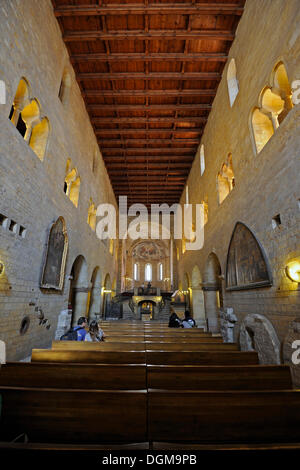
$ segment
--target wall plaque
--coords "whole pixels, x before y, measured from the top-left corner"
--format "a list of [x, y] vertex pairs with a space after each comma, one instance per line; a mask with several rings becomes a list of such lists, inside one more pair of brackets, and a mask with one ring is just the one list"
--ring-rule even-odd
[[68, 248], [68, 238], [64, 219], [60, 216], [55, 223], [51, 227], [48, 239], [41, 283], [41, 287], [48, 289], [62, 290], [64, 281], [65, 267]]

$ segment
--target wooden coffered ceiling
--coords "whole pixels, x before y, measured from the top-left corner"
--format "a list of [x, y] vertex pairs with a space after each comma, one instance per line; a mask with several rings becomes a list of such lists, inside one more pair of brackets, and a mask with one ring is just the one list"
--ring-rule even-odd
[[204, 129], [238, 23], [243, 11], [245, 0], [168, 1], [142, 0], [129, 1], [105, 0], [52, 0], [54, 11], [60, 26], [105, 163], [116, 196], [127, 195], [129, 204], [140, 202], [148, 206], [152, 203], [164, 203], [171, 204], [179, 201]]

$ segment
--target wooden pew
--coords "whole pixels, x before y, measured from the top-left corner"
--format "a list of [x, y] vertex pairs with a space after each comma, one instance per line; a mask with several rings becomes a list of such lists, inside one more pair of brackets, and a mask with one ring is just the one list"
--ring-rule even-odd
[[114, 389], [131, 390], [146, 389], [146, 365], [120, 364], [97, 364], [53, 363], [41, 363], [35, 362], [31, 363], [11, 362], [0, 367], [0, 385], [23, 387], [57, 388], [94, 389]]
[[131, 342], [135, 343], [144, 342], [144, 336], [139, 335], [133, 336], [135, 335], [121, 335], [114, 334], [110, 335], [106, 335], [105, 337], [105, 341], [103, 342], [114, 342], [114, 343], [118, 342], [122, 342], [126, 343]]
[[186, 329], [180, 328], [181, 329], [171, 328], [164, 331], [159, 329], [155, 330], [145, 330], [144, 333], [146, 335], [152, 335], [150, 334], [157, 335], [164, 335], [162, 336], [173, 335], [179, 336], [183, 335], [194, 336], [192, 335], [201, 336], [212, 336], [212, 332], [205, 332], [201, 330]]
[[111, 443], [131, 443], [147, 441], [147, 390], [139, 390], [132, 391], [124, 390], [97, 390], [38, 388], [0, 386], [0, 393], [2, 397], [2, 408], [0, 432], [0, 441], [11, 441], [22, 433], [26, 433], [30, 442], [50, 442], [90, 444]]
[[81, 350], [88, 351], [92, 350], [105, 351], [129, 351], [133, 350], [140, 351], [150, 350], [167, 351], [208, 351], [213, 350], [236, 351], [240, 349], [236, 343], [204, 342], [157, 342], [149, 341], [137, 343], [113, 342], [101, 342], [97, 343], [91, 342], [65, 341], [52, 341], [52, 350]]
[[101, 351], [89, 350], [90, 351], [69, 350], [71, 351], [61, 350], [33, 349], [31, 359], [32, 362], [43, 362], [86, 363], [111, 364], [146, 364], [146, 358], [144, 351]]
[[144, 338], [145, 341], [160, 342], [171, 343], [175, 342], [188, 344], [197, 342], [201, 343], [205, 342], [206, 343], [223, 343], [223, 339], [221, 338], [217, 338], [209, 336], [206, 337], [202, 336], [198, 337], [176, 336], [158, 336], [146, 335]]
[[283, 365], [251, 365], [235, 366], [231, 365], [225, 366], [206, 366], [188, 365], [184, 366], [166, 365], [147, 365], [147, 387], [153, 389], [194, 390], [260, 390], [291, 389], [293, 388], [290, 370], [289, 366]]
[[220, 391], [195, 391], [153, 390], [149, 389], [148, 394], [148, 420], [149, 440], [159, 442], [176, 442], [204, 444], [239, 443], [300, 443], [300, 390]]
[[254, 351], [202, 351], [198, 352], [192, 351], [181, 351], [176, 353], [168, 351], [154, 351], [146, 350], [146, 363], [153, 365], [209, 365], [243, 365], [258, 364], [258, 354]]
[[74, 341], [52, 341], [51, 349], [56, 350], [72, 350], [70, 349], [79, 350], [89, 350], [112, 351], [145, 351], [145, 342], [105, 342], [96, 342]]
[[145, 344], [146, 350], [159, 351], [175, 351], [173, 352], [182, 351], [211, 351], [215, 350], [220, 351], [237, 351], [240, 349], [236, 343], [204, 342], [159, 342], [147, 341], [143, 344]]

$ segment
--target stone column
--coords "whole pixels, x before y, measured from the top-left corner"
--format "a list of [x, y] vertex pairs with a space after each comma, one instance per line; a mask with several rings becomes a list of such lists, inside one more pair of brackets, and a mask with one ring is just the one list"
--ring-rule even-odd
[[205, 308], [204, 303], [204, 296], [203, 292], [202, 287], [192, 287], [192, 299], [193, 317], [196, 322], [198, 327], [201, 328], [205, 328], [206, 326]]
[[73, 317], [73, 325], [77, 325], [77, 320], [82, 316], [86, 316], [87, 314], [87, 305], [90, 288], [88, 287], [74, 287], [74, 296]]
[[218, 296], [219, 290], [216, 285], [205, 285], [203, 287], [205, 303], [205, 309], [207, 322], [208, 330], [213, 333], [219, 333], [219, 325], [218, 312], [220, 307], [219, 302]]

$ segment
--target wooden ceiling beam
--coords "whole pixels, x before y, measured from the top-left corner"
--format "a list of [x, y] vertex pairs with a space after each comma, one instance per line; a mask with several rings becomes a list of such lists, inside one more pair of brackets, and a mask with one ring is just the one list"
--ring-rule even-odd
[[221, 80], [221, 74], [217, 72], [206, 72], [188, 73], [164, 72], [150, 72], [149, 74], [145, 73], [138, 72], [134, 73], [125, 72], [119, 73], [108, 73], [88, 72], [83, 73], [77, 73], [76, 76], [79, 81], [88, 80], [155, 80]]
[[[177, 144], [175, 143], [184, 144], [190, 144], [197, 145], [200, 143], [200, 139], [179, 139], [175, 140], [171, 139], [136, 139], [132, 138], [134, 139], [128, 139], [124, 141], [124, 143], [127, 147], [129, 150], [131, 144], [145, 145], [146, 144]], [[98, 141], [101, 148], [101, 144], [113, 145], [117, 143], [121, 143], [119, 139], [98, 139]], [[122, 149], [121, 147], [120, 150]]]
[[188, 32], [185, 30], [169, 30], [165, 29], [163, 30], [150, 30], [147, 32], [144, 30], [118, 30], [114, 31], [86, 30], [73, 31], [67, 30], [63, 33], [63, 39], [65, 42], [80, 41], [87, 41], [106, 40], [110, 41], [115, 40], [175, 40], [199, 40], [203, 39], [210, 40], [234, 41], [235, 34], [230, 30], [224, 30], [210, 29], [206, 30], [202, 29], [198, 30], [192, 30]]
[[136, 163], [132, 165], [124, 163], [119, 163], [111, 162], [113, 163], [106, 162], [106, 166], [110, 171], [115, 172], [120, 171], [124, 171], [124, 167], [126, 167], [126, 171], [134, 172], [135, 171], [144, 171], [148, 170], [159, 171], [163, 172], [169, 168], [173, 171], [174, 170], [182, 169], [183, 170], [190, 169], [190, 163], [180, 163], [176, 162], [170, 163], [172, 162], [162, 163], [163, 162], [157, 163], [153, 163], [147, 162], [146, 167], [144, 163]]
[[72, 16], [85, 16], [120, 15], [138, 15], [142, 14], [153, 15], [188, 15], [199, 15], [203, 14], [208, 15], [235, 15], [240, 16], [243, 12], [243, 8], [242, 4], [217, 2], [213, 3], [184, 3], [172, 4], [162, 3], [146, 5], [134, 4], [134, 2], [131, 4], [122, 4], [100, 5], [96, 4], [92, 5], [65, 5], [57, 6], [54, 10], [55, 17]]
[[150, 62], [159, 61], [177, 61], [200, 62], [204, 61], [221, 62], [226, 62], [228, 55], [224, 53], [215, 52], [209, 53], [202, 52], [198, 53], [149, 53], [148, 55], [144, 53], [112, 53], [109, 55], [102, 53], [80, 53], [71, 55], [70, 58], [73, 63], [95, 61], [100, 62], [117, 61], [115, 62], [128, 61], [152, 61]]
[[88, 98], [91, 97], [103, 97], [134, 96], [141, 97], [154, 96], [165, 97], [171, 96], [176, 97], [181, 96], [185, 97], [187, 96], [191, 97], [206, 96], [215, 96], [217, 89], [188, 89], [184, 90], [170, 89], [142, 90], [111, 90], [91, 89], [87, 89], [82, 92], [83, 96]]
[[[165, 153], [164, 157], [171, 158], [168, 154], [170, 153], [175, 157], [193, 157], [195, 153], [196, 149], [191, 147], [179, 148], [174, 147], [170, 148], [161, 148], [157, 147], [151, 148], [129, 148], [125, 149], [121, 148], [116, 148], [102, 147], [101, 151], [103, 158], [108, 158], [112, 157], [132, 158], [136, 157], [135, 152], [137, 152], [139, 157], [149, 158], [153, 157], [158, 158], [158, 156], [154, 155], [157, 151], [161, 155]], [[111, 155], [111, 152], [123, 152], [119, 155]], [[134, 154], [132, 155], [127, 153], [129, 152]], [[145, 152], [145, 154], [141, 155], [142, 152]]]
[[195, 110], [193, 111], [202, 110], [211, 110], [212, 106], [213, 105], [204, 103], [202, 104], [190, 104], [162, 104], [152, 105], [128, 104], [122, 104], [118, 105], [110, 104], [87, 104], [88, 110], [101, 111], [117, 111], [115, 110], [124, 111], [146, 111], [144, 112], [153, 111], [166, 111], [164, 110], [173, 111], [179, 110], [178, 111], [184, 112], [188, 110]]
[[120, 118], [112, 117], [92, 117], [90, 121], [94, 124], [134, 124], [155, 123], [173, 123], [175, 122], [180, 123], [189, 122], [204, 123], [207, 121], [207, 117], [201, 116], [197, 117], [193, 116], [186, 116], [177, 118], [171, 117], [124, 117]]
[[116, 128], [114, 129], [101, 129], [97, 128], [93, 130], [97, 136], [104, 134], [110, 135], [113, 134], [125, 135], [128, 134], [146, 134], [146, 135], [158, 133], [163, 133], [167, 134], [174, 133], [187, 134], [194, 133], [198, 134], [203, 131], [203, 128], [198, 128], [186, 128], [168, 129], [164, 128], [144, 129], [127, 128], [121, 129]]
[[[170, 156], [166, 155], [150, 156], [144, 155], [142, 156], [126, 156], [126, 163], [128, 164], [138, 162], [142, 163], [146, 161], [150, 164], [158, 162], [169, 161], [173, 163], [180, 161], [185, 162], [192, 162], [194, 158], [194, 155], [188, 156], [183, 155], [176, 156], [172, 155]], [[104, 160], [106, 164], [112, 162], [116, 162], [125, 163], [125, 156], [104, 156]]]

